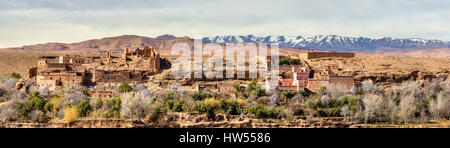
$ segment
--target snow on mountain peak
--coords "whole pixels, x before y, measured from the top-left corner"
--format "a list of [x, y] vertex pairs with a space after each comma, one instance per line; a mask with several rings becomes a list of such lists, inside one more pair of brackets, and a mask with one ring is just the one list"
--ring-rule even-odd
[[225, 36], [207, 37], [203, 38], [203, 41], [219, 43], [228, 42], [253, 42], [269, 44], [272, 43], [279, 43], [281, 47], [302, 48], [317, 49], [321, 49], [337, 51], [375, 51], [379, 49], [395, 49], [399, 50], [414, 49], [422, 49], [445, 48], [449, 48], [450, 44], [439, 40], [431, 40], [415, 38], [407, 39], [394, 39], [389, 37], [378, 39], [374, 39], [363, 37], [348, 37], [336, 35], [318, 35], [310, 37], [298, 36], [279, 36], [273, 35], [262, 37], [257, 37], [253, 35], [249, 35], [245, 36]]

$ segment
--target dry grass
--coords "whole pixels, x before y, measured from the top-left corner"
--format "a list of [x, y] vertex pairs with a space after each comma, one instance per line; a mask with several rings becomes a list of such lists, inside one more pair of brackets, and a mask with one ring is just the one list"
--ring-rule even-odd
[[59, 108], [61, 106], [59, 106], [62, 99], [62, 97], [56, 96], [51, 98], [50, 97], [49, 102], [53, 104], [53, 112], [56, 112]]
[[77, 111], [75, 107], [67, 107], [65, 108], [64, 109], [64, 121], [68, 122], [66, 123], [71, 123], [77, 120], [78, 116], [78, 115]]
[[212, 107], [217, 107], [219, 103], [219, 100], [217, 100], [213, 98], [209, 98], [204, 100], [205, 104], [207, 104], [211, 106]]

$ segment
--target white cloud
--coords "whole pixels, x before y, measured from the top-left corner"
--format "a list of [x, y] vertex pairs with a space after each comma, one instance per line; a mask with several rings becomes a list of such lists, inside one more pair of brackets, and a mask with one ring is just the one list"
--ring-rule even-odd
[[133, 34], [147, 36], [155, 36], [168, 33], [178, 36], [189, 36], [242, 35], [253, 34], [258, 36], [269, 35], [298, 35], [311, 36], [321, 34], [332, 34], [358, 37], [362, 36], [376, 38], [384, 37], [407, 38], [424, 38], [450, 40], [450, 1], [446, 0], [317, 0], [287, 0], [283, 1], [253, 0], [241, 1], [235, 0], [219, 1], [201, 0], [185, 1], [177, 0], [173, 1], [159, 0], [154, 1], [134, 0], [129, 1], [117, 0], [100, 0], [96, 1], [86, 0], [45, 0], [37, 1], [33, 0], [9, 1], [0, 0], [0, 47], [9, 47], [51, 42], [76, 42], [89, 39], [128, 34]]

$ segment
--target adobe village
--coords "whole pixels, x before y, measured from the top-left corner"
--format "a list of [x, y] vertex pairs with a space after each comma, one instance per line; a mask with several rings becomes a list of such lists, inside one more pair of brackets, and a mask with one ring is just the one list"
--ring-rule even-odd
[[[9, 78], [2, 78], [0, 88], [0, 127], [193, 127], [197, 128], [226, 127], [239, 127], [250, 128], [267, 127], [271, 128], [292, 127], [319, 128], [398, 127], [450, 127], [450, 84], [447, 70], [434, 73], [415, 71], [403, 76], [395, 74], [381, 76], [377, 74], [368, 74], [354, 69], [358, 65], [370, 70], [371, 64], [353, 64], [365, 62], [352, 52], [331, 52], [305, 51], [283, 56], [279, 59], [280, 70], [277, 87], [272, 90], [267, 78], [259, 77], [255, 79], [244, 78], [218, 79], [199, 78], [185, 79], [177, 79], [172, 76], [172, 65], [174, 57], [161, 55], [155, 47], [147, 46], [143, 48], [131, 49], [125, 48], [120, 52], [110, 50], [96, 55], [77, 55], [41, 56], [34, 66], [28, 67], [27, 74], [12, 73]], [[406, 59], [391, 57], [387, 60], [401, 62]], [[394, 65], [381, 65], [385, 70]], [[249, 75], [248, 69], [245, 75]]]

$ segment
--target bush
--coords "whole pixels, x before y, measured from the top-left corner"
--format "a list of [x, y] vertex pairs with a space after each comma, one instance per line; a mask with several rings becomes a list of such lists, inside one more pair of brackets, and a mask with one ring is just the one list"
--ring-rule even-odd
[[265, 88], [264, 90], [261, 86], [257, 86], [255, 91], [257, 92], [255, 92], [257, 97], [261, 97], [266, 95], [266, 93]]
[[120, 117], [121, 103], [122, 103], [121, 98], [115, 97], [117, 98], [112, 98], [110, 103], [113, 104], [110, 106], [112, 107], [108, 109], [108, 113], [109, 117]]
[[358, 87], [357, 92], [356, 94], [360, 95], [364, 95], [364, 89], [362, 87]]
[[183, 103], [182, 106], [183, 111], [185, 112], [192, 113], [195, 109], [195, 105], [194, 107], [195, 104], [187, 102], [188, 103]]
[[46, 101], [44, 100], [46, 99], [40, 98], [36, 99], [29, 100], [29, 102], [28, 102], [31, 108], [43, 111], [45, 110]]
[[52, 108], [53, 109], [52, 112], [56, 112], [59, 108], [60, 110], [60, 105], [62, 98], [57, 96], [49, 99], [49, 103], [51, 103], [53, 105]]
[[88, 115], [89, 111], [93, 110], [92, 109], [91, 105], [90, 104], [89, 100], [86, 100], [82, 102], [76, 106], [79, 118], [80, 117], [86, 117]]
[[35, 122], [42, 123], [46, 121], [46, 118], [45, 113], [39, 110], [35, 110], [31, 112], [30, 119]]
[[169, 110], [171, 110], [175, 112], [182, 112], [183, 110], [183, 105], [184, 103], [179, 101], [173, 100], [168, 100], [165, 105], [165, 108]]
[[295, 91], [285, 91], [287, 92], [283, 92], [282, 95], [286, 97], [287, 99], [291, 99], [292, 98], [296, 95], [297, 95], [297, 92]]
[[20, 79], [21, 77], [22, 76], [18, 73], [15, 72], [11, 73], [10, 77], [13, 78]]
[[6, 102], [1, 108], [0, 106], [0, 119], [3, 121], [13, 121], [17, 119], [18, 118], [19, 110], [17, 108], [16, 102], [12, 101], [8, 101], [10, 102]]
[[255, 115], [256, 118], [279, 118], [280, 116], [280, 110], [275, 108], [271, 109], [266, 108], [266, 107], [261, 104], [260, 104], [250, 107], [246, 108], [245, 111], [248, 115], [249, 114]]
[[308, 93], [303, 90], [300, 90], [298, 93], [302, 95], [304, 97], [308, 97]]
[[197, 102], [195, 105], [194, 110], [199, 112], [201, 113], [205, 113], [213, 111], [215, 111], [215, 108], [210, 104], [203, 102]]
[[102, 108], [103, 106], [104, 101], [103, 100], [102, 98], [95, 98], [97, 99], [93, 99], [91, 102], [91, 105], [93, 109], [93, 110], [97, 110]]
[[48, 112], [52, 112], [53, 110], [53, 106], [55, 106], [51, 103], [47, 103], [45, 106], [45, 111]]
[[64, 116], [63, 120], [67, 122], [67, 123], [71, 123], [77, 120], [78, 117], [77, 110], [75, 107], [67, 107], [65, 108], [64, 109]]
[[142, 90], [136, 93], [128, 93], [122, 94], [121, 99], [122, 99], [121, 110], [121, 115], [126, 118], [130, 118], [132, 119], [136, 118], [140, 120], [146, 117], [145, 116], [149, 111], [149, 104], [150, 106], [153, 101], [153, 96], [155, 95], [151, 92], [147, 90]]
[[213, 97], [211, 96], [213, 95], [203, 92], [198, 92], [188, 95], [196, 100], [201, 101], [207, 98]]
[[252, 92], [256, 90], [257, 84], [257, 80], [255, 79], [251, 79], [253, 80], [249, 83], [247, 85], [246, 91], [248, 92]]
[[229, 100], [221, 99], [218, 104], [219, 109], [223, 110], [226, 113], [232, 115], [239, 115], [241, 114], [241, 110], [243, 107], [245, 103], [245, 100], [239, 99], [235, 99]]

